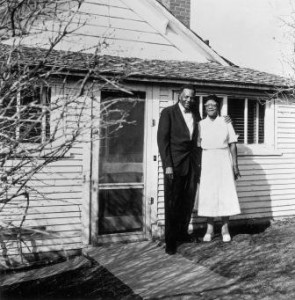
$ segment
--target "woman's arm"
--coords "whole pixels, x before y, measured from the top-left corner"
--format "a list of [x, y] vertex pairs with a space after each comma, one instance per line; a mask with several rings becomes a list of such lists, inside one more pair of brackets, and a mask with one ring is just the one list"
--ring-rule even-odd
[[198, 125], [198, 131], [197, 148], [196, 147], [197, 155], [197, 172], [198, 182], [200, 182], [201, 168], [202, 156], [201, 139], [201, 128], [199, 122]]
[[233, 168], [235, 180], [237, 180], [239, 176], [240, 177], [241, 177], [238, 166], [237, 151], [236, 143], [230, 143], [229, 146], [232, 157], [233, 163]]

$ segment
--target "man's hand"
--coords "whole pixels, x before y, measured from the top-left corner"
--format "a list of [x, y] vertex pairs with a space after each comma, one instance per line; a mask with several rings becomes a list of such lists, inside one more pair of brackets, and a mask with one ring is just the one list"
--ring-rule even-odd
[[173, 168], [171, 167], [167, 167], [165, 171], [165, 175], [166, 175], [168, 179], [173, 180]]
[[231, 123], [232, 121], [230, 117], [231, 116], [226, 115], [228, 116], [223, 116], [225, 122], [227, 123]]

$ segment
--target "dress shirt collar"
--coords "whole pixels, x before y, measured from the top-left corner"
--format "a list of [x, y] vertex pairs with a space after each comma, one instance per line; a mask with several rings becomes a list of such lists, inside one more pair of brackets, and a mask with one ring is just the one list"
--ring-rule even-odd
[[179, 101], [178, 104], [178, 105], [183, 115], [184, 114], [192, 114], [192, 112], [190, 111], [186, 112], [185, 109]]

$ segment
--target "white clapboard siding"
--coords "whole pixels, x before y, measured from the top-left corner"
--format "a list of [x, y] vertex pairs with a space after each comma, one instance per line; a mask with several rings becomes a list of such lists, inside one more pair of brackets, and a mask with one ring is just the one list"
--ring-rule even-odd
[[[267, 206], [268, 207], [281, 207], [291, 205], [295, 205], [295, 197], [291, 194], [289, 194], [284, 195], [276, 195], [272, 197], [271, 201], [270, 202], [269, 195], [257, 197], [258, 196], [249, 197], [251, 196], [243, 197], [243, 201], [241, 201], [242, 205], [241, 203], [242, 208], [246, 208], [263, 207]], [[164, 213], [164, 204], [165, 203], [161, 202], [158, 207], [158, 211], [162, 213]], [[239, 199], [241, 200], [241, 196]]]
[[[253, 186], [261, 186], [278, 184], [283, 186], [287, 184], [294, 184], [295, 180], [295, 175], [290, 176], [289, 174], [283, 174], [279, 177], [279, 179], [277, 175], [267, 176], [269, 177], [253, 176], [243, 176], [243, 180], [241, 180], [237, 182], [237, 186], [241, 188], [246, 186], [246, 187], [250, 185]], [[163, 179], [159, 179], [159, 184], [164, 187], [164, 184]]]
[[[33, 221], [41, 220], [41, 224], [45, 219], [48, 225], [48, 220], [53, 220], [63, 218], [75, 218], [79, 221], [78, 219], [81, 217], [81, 213], [78, 208], [78, 211], [64, 212], [50, 212], [50, 208], [48, 207], [49, 212], [40, 213], [36, 213], [28, 212], [25, 222], [29, 223], [31, 219]], [[14, 213], [13, 215], [9, 214], [5, 214], [4, 210], [3, 213], [1, 211], [1, 217], [5, 220], [7, 216], [7, 218], [12, 221], [17, 222], [21, 220], [22, 214], [16, 214]]]
[[[159, 226], [164, 224], [164, 218], [165, 220], [164, 213], [164, 186], [163, 177], [164, 179], [161, 159], [159, 153], [158, 155], [158, 195], [157, 204], [158, 224]], [[171, 88], [163, 87], [160, 88], [159, 97], [159, 110], [160, 112], [165, 108], [169, 106], [174, 104], [173, 99], [173, 92]]]
[[[245, 219], [249, 220], [258, 220], [263, 218], [264, 219], [276, 219], [293, 218], [295, 213], [295, 210], [283, 210], [279, 211], [275, 211], [261, 212], [250, 213], [246, 215], [247, 219], [244, 214], [237, 215], [231, 217], [231, 220], [241, 221], [241, 219], [244, 223]], [[192, 220], [192, 224], [195, 225], [206, 222], [206, 218], [200, 217], [194, 217]], [[164, 223], [160, 221], [160, 225], [164, 225]]]
[[[11, 216], [3, 216], [2, 215], [1, 220], [5, 225], [5, 223], [10, 224], [14, 227], [18, 227], [21, 223], [23, 228], [32, 228], [32, 227], [36, 228], [45, 227], [45, 231], [47, 227], [47, 226], [52, 225], [56, 226], [57, 225], [77, 224], [81, 224], [81, 214], [77, 213], [59, 213], [61, 214], [54, 213], [56, 214], [32, 215], [28, 215], [24, 222], [23, 223], [20, 217], [15, 215], [13, 219]], [[64, 238], [68, 237], [64, 234]]]
[[[8, 224], [12, 221], [12, 225], [18, 226], [23, 219], [24, 213], [26, 216], [23, 225], [24, 229], [37, 229], [44, 233], [39, 232], [31, 237], [33, 241], [26, 235], [23, 237], [29, 247], [26, 249], [22, 249], [23, 253], [66, 250], [77, 249], [81, 249], [82, 231], [81, 218], [83, 185], [82, 181], [83, 161], [83, 143], [78, 143], [67, 153], [65, 158], [54, 162], [45, 167], [38, 173], [33, 176], [30, 182], [30, 189], [27, 189], [30, 199], [28, 210], [26, 210], [27, 203], [25, 198], [21, 196], [14, 199], [8, 204], [0, 206], [0, 218], [2, 222]], [[6, 247], [8, 257], [19, 254], [16, 242], [11, 243], [12, 237], [2, 240], [2, 244]], [[55, 84], [52, 88], [52, 97], [63, 94], [65, 91]], [[73, 96], [75, 92], [75, 86], [67, 86], [66, 90], [71, 92]], [[22, 172], [28, 171], [30, 167], [26, 166], [22, 168]], [[61, 123], [62, 126], [68, 122], [66, 118]], [[10, 165], [16, 165], [18, 161], [13, 161]], [[9, 169], [8, 165], [4, 168]], [[38, 236], [42, 235], [42, 239]]]
[[[49, 214], [55, 215], [56, 214], [58, 216], [63, 213], [72, 213], [77, 216], [77, 210], [80, 210], [79, 204], [77, 208], [76, 205], [50, 206], [35, 206], [30, 203], [30, 204], [27, 210], [27, 214], [34, 219], [35, 215], [42, 215], [48, 217], [49, 217]], [[23, 213], [26, 208], [27, 207], [23, 205], [21, 206], [10, 207], [6, 206], [4, 207], [1, 213], [1, 216], [10, 216], [11, 218], [11, 212], [14, 211], [13, 215], [17, 218], [19, 216], [23, 217]]]
[[[30, 242], [30, 240], [26, 241], [25, 245], [23, 244], [21, 249], [23, 254], [27, 254], [36, 253], [36, 251], [42, 252], [45, 251], [57, 251], [65, 249], [81, 249], [81, 239], [78, 235], [78, 237], [71, 237], [59, 239], [49, 239], [41, 240], [35, 239]], [[18, 242], [16, 241], [10, 241], [5, 243], [7, 250], [7, 255], [15, 255], [20, 254], [20, 247]]]
[[49, 232], [56, 232], [62, 234], [64, 232], [70, 231], [71, 232], [79, 232], [81, 235], [81, 225], [79, 224], [69, 224], [67, 225], [47, 225], [46, 228]]
[[242, 176], [237, 183], [237, 188], [242, 211], [241, 215], [234, 218], [266, 217], [281, 217], [293, 215], [289, 212], [294, 211], [295, 195], [295, 167], [294, 162], [295, 156], [292, 152], [295, 154], [295, 137], [293, 129], [295, 126], [295, 121], [294, 116], [295, 110], [292, 105], [279, 105], [277, 108], [277, 120], [276, 124], [277, 140], [277, 147], [283, 154], [276, 156], [263, 156], [255, 157], [247, 156], [239, 159], [239, 164]]
[[[281, 153], [281, 155], [249, 156], [245, 156], [239, 157], [239, 166], [242, 177], [237, 182], [237, 189], [242, 212], [240, 215], [232, 217], [234, 219], [241, 219], [262, 218], [266, 217], [275, 218], [294, 216], [295, 212], [295, 117], [295, 105], [291, 103], [278, 105], [277, 110], [276, 135], [277, 148]], [[159, 156], [158, 183], [158, 202], [157, 206], [158, 216], [158, 223], [164, 225], [164, 181], [161, 162]], [[160, 110], [172, 104], [172, 91], [168, 89], [161, 89]], [[195, 213], [191, 223], [204, 222], [205, 218], [198, 218]]]
[[75, 173], [69, 173], [71, 172], [66, 173], [60, 172], [61, 173], [53, 172], [41, 172], [32, 177], [32, 180], [39, 181], [47, 180], [49, 175], [53, 182], [56, 181], [66, 181], [64, 182], [75, 180], [81, 180], [81, 172]]
[[[243, 212], [240, 214], [245, 216], [245, 217], [249, 214], [263, 212], [276, 212], [290, 210], [295, 210], [295, 204], [294, 202], [288, 205], [272, 205], [270, 201], [269, 203], [265, 202], [261, 203], [254, 202], [250, 204], [241, 203], [241, 211]], [[159, 209], [158, 211], [159, 215], [164, 216], [164, 209]]]
[[98, 2], [95, 0], [85, 0], [85, 3], [90, 3], [98, 5], [98, 3], [101, 5], [110, 5], [114, 7], [119, 7], [126, 8], [126, 5], [119, 0], [101, 0]]
[[[73, 24], [67, 29], [73, 31], [72, 36], [78, 36], [82, 37], [86, 36], [90, 38], [102, 39], [119, 40], [124, 40], [138, 42], [158, 44], [159, 45], [171, 46], [168, 40], [163, 37], [156, 32], [143, 32], [138, 30], [130, 29], [113, 28], [104, 26], [84, 25], [82, 26], [78, 24]], [[54, 34], [58, 35], [60, 28], [58, 27], [53, 29], [49, 28], [47, 29], [48, 33], [54, 35]], [[43, 28], [40, 32], [44, 32]]]
[[[49, 195], [45, 194], [42, 193], [42, 194], [37, 193], [30, 196], [30, 202], [34, 203], [34, 201], [36, 202], [40, 201], [40, 203], [44, 203], [42, 202], [43, 200], [46, 204], [49, 200], [51, 204], [51, 200], [53, 201], [52, 203], [54, 203], [54, 201], [58, 201], [61, 203], [66, 203], [71, 201], [73, 202], [72, 204], [78, 203], [76, 199], [81, 199], [81, 193], [65, 192], [61, 193], [63, 194], [57, 193], [50, 193]], [[19, 203], [17, 202], [23, 203], [23, 199], [20, 199], [16, 198], [10, 203]], [[9, 205], [11, 204], [6, 204]]]
[[[100, 0], [96, 2], [84, 2], [76, 13], [76, 6], [71, 9], [76, 14], [71, 23], [61, 22], [62, 19], [67, 20], [68, 12], [66, 7], [64, 13], [61, 9], [61, 15], [57, 20], [49, 21], [39, 25], [42, 33], [38, 35], [38, 30], [35, 29], [40, 45], [47, 43], [48, 39], [56, 35], [68, 24], [68, 31], [73, 31], [69, 36], [64, 38], [62, 42], [55, 48], [68, 49], [74, 51], [81, 50], [85, 52], [93, 52], [93, 48], [100, 44], [108, 44], [107, 48], [101, 47], [101, 53], [125, 56], [133, 56], [137, 54], [142, 57], [149, 57], [158, 58], [163, 53], [170, 55], [175, 59], [182, 53], [164, 37], [165, 36], [158, 32], [153, 27], [140, 17], [131, 9], [124, 4], [112, 3], [106, 4]], [[32, 37], [31, 40], [36, 42], [36, 37]], [[151, 47], [149, 51], [145, 51], [145, 48]], [[26, 42], [31, 42], [29, 37]], [[64, 18], [60, 17], [64, 14]]]
[[[83, 24], [90, 27], [98, 27], [112, 29], [116, 29], [129, 30], [137, 32], [150, 33], [156, 33], [157, 31], [149, 25], [149, 24], [142, 20], [137, 20], [118, 18], [105, 16], [99, 15], [101, 16], [90, 16], [86, 14], [80, 14], [78, 20], [75, 20], [71, 23], [74, 28], [78, 28]], [[50, 27], [48, 27], [49, 31]]]
[[[128, 7], [124, 5], [121, 5], [121, 7], [117, 6], [112, 6], [112, 3], [109, 4], [111, 5], [100, 3], [100, 0], [98, 0], [96, 3], [92, 2], [93, 3], [85, 1], [80, 7], [78, 12], [81, 13], [92, 15], [102, 16], [110, 16], [120, 18], [124, 18], [134, 20], [142, 20], [137, 14]], [[71, 9], [75, 12], [76, 8]]]
[[[291, 177], [294, 173], [295, 172], [291, 169], [285, 169], [282, 167], [283, 168], [275, 169], [264, 170], [262, 169], [258, 169], [250, 170], [252, 169], [243, 170], [241, 173], [243, 178], [243, 180], [245, 176], [247, 181], [249, 178], [247, 177], [251, 176], [250, 177], [254, 175], [255, 176], [260, 176], [258, 175], [266, 176], [270, 175], [277, 176], [278, 174], [287, 175], [288, 177], [289, 173]], [[159, 170], [159, 179], [163, 179], [162, 169], [160, 167]], [[277, 178], [279, 178], [278, 176]]]
[[[178, 49], [171, 45], [159, 44], [152, 41], [147, 42], [138, 40], [124, 39], [125, 38], [119, 39], [112, 38], [110, 34], [107, 38], [103, 37], [98, 39], [87, 35], [75, 35], [73, 33], [71, 37], [66, 37], [56, 46], [56, 50], [67, 50], [77, 52], [77, 51], [91, 53], [97, 48], [99, 49], [99, 53], [103, 55], [111, 55], [125, 57], [136, 57], [144, 59], [148, 58], [151, 59], [165, 59], [176, 60], [181, 55]], [[52, 37], [52, 33], [43, 32], [42, 35], [43, 40], [38, 45], [42, 47], [46, 46], [48, 42]], [[33, 43], [33, 38], [29, 37], [27, 39], [31, 38]]]
[[[32, 45], [44, 48], [50, 46], [50, 40], [53, 40], [67, 26], [68, 35], [54, 48], [58, 50], [80, 51], [88, 53], [94, 53], [98, 48], [100, 54], [113, 55], [124, 57], [136, 57], [144, 59], [185, 60], [190, 60], [204, 62], [208, 61], [208, 55], [196, 40], [187, 41], [187, 36], [165, 25], [169, 21], [165, 16], [161, 17], [161, 11], [155, 12], [153, 7], [148, 3], [144, 3], [143, 10], [146, 5], [146, 13], [148, 16], [138, 12], [138, 4], [132, 4], [132, 2], [128, 2], [128, 6], [122, 1], [115, 2], [111, 1], [107, 3], [103, 0], [95, 1], [84, 1], [77, 10], [78, 5], [71, 4], [65, 6], [59, 10], [57, 16], [52, 20], [47, 20], [35, 26], [32, 30], [32, 34], [24, 39], [23, 43], [27, 45]], [[70, 16], [73, 17], [69, 25], [66, 23]]]
[[249, 211], [257, 208], [258, 209], [265, 208], [278, 209], [276, 210], [288, 208], [287, 207], [294, 210], [295, 202], [295, 198], [286, 200], [281, 200], [273, 201], [275, 200], [269, 201], [263, 201], [249, 202], [245, 202], [243, 201], [241, 205], [241, 210], [244, 211]]
[[[50, 179], [48, 179], [49, 183], [46, 187], [46, 185], [35, 185], [34, 188], [31, 189], [31, 188], [27, 190], [29, 193], [30, 197], [38, 197], [38, 195], [42, 195], [44, 194], [48, 196], [49, 194], [58, 193], [70, 193], [74, 192], [78, 193], [81, 192], [81, 186], [70, 185], [55, 186], [51, 184]], [[15, 188], [16, 189], [11, 189], [11, 193], [16, 192], [17, 189]]]
[[[49, 199], [39, 198], [35, 197], [37, 198], [31, 198], [30, 201], [30, 208], [33, 209], [33, 208], [37, 209], [41, 207], [46, 207], [49, 205], [52, 207], [58, 208], [60, 210], [64, 209], [61, 207], [69, 207], [77, 205], [81, 205], [82, 204], [77, 204], [77, 199], [81, 200], [78, 196], [76, 199], [72, 198], [68, 199]], [[26, 207], [26, 203], [22, 200], [17, 200], [13, 199], [13, 200], [3, 207], [3, 210], [7, 209], [11, 207], [13, 209], [18, 207], [19, 208]], [[78, 208], [74, 209], [77, 210], [77, 209]]]

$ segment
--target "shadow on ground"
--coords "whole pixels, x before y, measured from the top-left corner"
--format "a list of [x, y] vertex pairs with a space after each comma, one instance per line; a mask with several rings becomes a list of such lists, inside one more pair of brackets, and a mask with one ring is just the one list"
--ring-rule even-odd
[[[215, 289], [207, 289], [200, 292], [192, 290], [185, 290], [180, 293], [173, 293], [172, 289], [168, 290], [166, 294], [157, 299], [184, 299], [211, 300], [215, 299], [222, 300], [253, 299], [266, 300], [295, 299], [295, 257], [294, 253], [295, 247], [295, 219], [291, 219], [272, 223], [272, 225], [251, 230], [246, 227], [240, 230], [232, 228], [233, 238], [232, 243], [222, 243], [220, 235], [216, 235], [211, 243], [185, 243], [178, 246], [178, 254], [169, 257], [171, 265], [176, 265], [178, 261], [185, 259], [191, 263], [191, 269], [205, 268], [225, 279], [234, 280], [232, 285]], [[77, 259], [72, 268], [58, 266], [58, 265], [25, 272], [28, 279], [34, 273], [35, 279], [20, 280], [22, 273], [8, 274], [0, 277], [1, 291], [1, 300], [30, 299], [89, 299], [141, 299], [133, 290], [111, 272], [93, 260], [82, 257]], [[143, 280], [146, 275], [148, 282], [152, 281], [147, 271], [152, 265], [142, 259], [137, 261], [143, 269], [135, 274], [138, 281]], [[162, 264], [167, 260], [163, 247], [158, 247], [157, 253], [163, 253], [164, 257]], [[159, 273], [160, 263], [157, 267], [154, 262], [152, 269], [155, 274]], [[130, 265], [126, 272], [130, 272], [132, 266]], [[122, 257], [123, 253], [117, 253], [118, 257]], [[120, 267], [114, 263], [114, 268]], [[131, 254], [127, 259], [132, 260]], [[120, 269], [122, 274], [126, 271]]]
[[226, 299], [230, 300], [241, 299], [271, 299], [275, 300], [280, 299], [295, 299], [295, 288], [294, 284], [295, 276], [295, 219], [274, 222], [270, 227], [266, 224], [252, 230], [248, 228], [241, 229], [237, 228], [234, 231], [232, 243], [222, 243], [220, 235], [216, 235], [211, 243], [200, 243], [195, 248], [185, 243], [179, 247], [179, 251], [183, 256], [197, 264], [200, 264], [206, 267], [224, 277], [237, 279], [236, 284], [229, 290], [218, 291], [218, 294], [209, 292], [203, 293], [202, 297], [197, 299]]
[[[142, 299], [136, 295], [131, 289], [106, 269], [95, 261], [87, 259], [83, 257], [79, 257], [66, 262], [45, 267], [30, 271], [11, 274], [5, 276], [8, 280], [1, 287], [0, 300], [13, 300], [24, 299], [37, 300], [41, 299], [48, 300], [57, 300], [70, 299], [74, 300], [83, 299], [135, 299]], [[1, 278], [0, 282], [4, 280]]]

